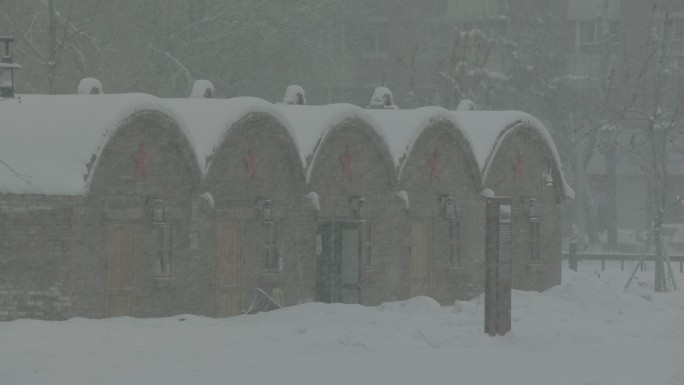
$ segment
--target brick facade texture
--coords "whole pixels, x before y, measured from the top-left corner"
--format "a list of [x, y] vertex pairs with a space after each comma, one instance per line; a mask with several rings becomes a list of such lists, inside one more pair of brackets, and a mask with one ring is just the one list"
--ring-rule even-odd
[[[123, 121], [92, 165], [88, 196], [0, 195], [0, 320], [27, 318], [58, 320], [76, 316], [94, 318], [122, 315], [156, 317], [187, 313], [209, 316], [226, 315], [217, 309], [220, 300], [219, 249], [225, 244], [220, 231], [224, 223], [239, 223], [242, 274], [238, 281], [237, 313], [249, 309], [257, 289], [281, 297], [285, 307], [317, 299], [321, 290], [319, 225], [327, 222], [371, 227], [358, 267], [355, 302], [368, 305], [407, 298], [418, 293], [412, 288], [412, 232], [418, 222], [429, 231], [425, 278], [420, 294], [432, 296], [442, 304], [471, 299], [484, 291], [485, 198], [480, 194], [484, 187], [513, 198], [514, 251], [513, 286], [523, 290], [542, 290], [560, 283], [560, 182], [546, 188], [541, 173], [551, 170], [555, 181], [562, 180], [550, 149], [534, 129], [521, 125], [504, 139], [483, 182], [467, 141], [449, 122], [434, 121], [418, 138], [399, 173], [383, 140], [363, 119], [347, 119], [334, 126], [318, 146], [308, 182], [297, 149], [283, 124], [266, 113], [251, 113], [235, 124], [217, 147], [203, 177], [188, 142], [173, 120], [161, 113], [143, 110]], [[528, 229], [523, 198], [537, 197], [540, 215], [540, 261], [528, 261]], [[443, 214], [445, 196], [455, 197], [459, 227], [457, 262], [450, 258], [450, 227]], [[268, 256], [262, 212], [265, 201], [270, 201], [277, 234], [275, 264]], [[153, 206], [159, 199], [164, 203], [166, 231], [162, 242], [159, 228], [151, 224]], [[146, 173], [137, 173], [135, 156], [142, 142], [149, 157]], [[171, 269], [160, 271], [157, 260], [160, 251], [171, 254]], [[365, 200], [366, 216], [360, 219], [356, 210], [359, 196]], [[433, 175], [432, 165], [437, 147], [441, 164], [439, 175]], [[313, 191], [320, 197], [320, 211], [304, 196]], [[254, 175], [248, 171], [246, 155], [256, 155]], [[513, 165], [519, 151], [524, 164], [519, 176]], [[343, 157], [350, 154], [351, 176], [344, 173]], [[123, 265], [111, 255], [125, 255]], [[408, 195], [408, 205], [401, 196], [402, 191]]]

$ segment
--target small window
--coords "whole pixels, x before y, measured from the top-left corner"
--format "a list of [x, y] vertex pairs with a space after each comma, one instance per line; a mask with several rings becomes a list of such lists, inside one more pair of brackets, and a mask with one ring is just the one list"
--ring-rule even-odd
[[160, 226], [155, 226], [154, 230], [157, 234], [157, 242], [155, 264], [155, 273], [159, 275], [168, 275], [172, 273], [172, 268], [174, 248], [173, 243], [173, 225], [168, 223]]
[[579, 30], [579, 44], [592, 44], [596, 43], [596, 24], [594, 20], [590, 21], [584, 20], [579, 22], [578, 26]]
[[611, 20], [610, 22], [609, 20], [609, 25], [610, 41], [614, 43], [619, 43], [620, 39], [620, 35], [622, 34], [622, 25], [621, 21], [617, 20]]
[[331, 51], [336, 52], [344, 52], [355, 45], [350, 41], [350, 37], [347, 31], [349, 27], [342, 23], [334, 23], [328, 31], [328, 45]]
[[529, 261], [535, 263], [540, 261], [539, 238], [539, 218], [530, 218], [528, 224], [529, 228], [528, 233], [528, 257]]
[[371, 266], [372, 262], [371, 254], [371, 225], [365, 221], [360, 223], [359, 228], [359, 249], [360, 259], [366, 267]]
[[443, 43], [447, 41], [451, 38], [450, 34], [447, 28], [445, 28], [445, 24], [435, 23], [426, 23], [423, 28], [424, 28], [424, 40], [428, 45], [433, 46], [438, 46]]
[[527, 238], [527, 253], [528, 261], [532, 263], [538, 263], [540, 260], [540, 252], [539, 248], [540, 238], [540, 226], [538, 200], [533, 197], [524, 198], [524, 209], [528, 225]]
[[450, 266], [457, 266], [461, 265], [460, 254], [460, 245], [461, 241], [460, 226], [460, 222], [456, 220], [448, 220], [448, 226], [449, 258], [448, 262]]
[[508, 0], [498, 0], [497, 3], [497, 10], [499, 15], [509, 15], [509, 4]]
[[577, 35], [576, 37], [577, 53], [592, 54], [597, 54], [606, 49], [614, 53], [619, 47], [622, 26], [619, 20], [608, 20], [604, 21], [598, 20], [583, 20], [576, 22]]
[[380, 25], [370, 25], [363, 33], [361, 37], [361, 47], [364, 54], [383, 54], [387, 52], [388, 46], [388, 40], [386, 32], [384, 30], [384, 26]]
[[276, 223], [264, 223], [262, 227], [264, 238], [263, 266], [265, 271], [272, 273], [279, 273], [282, 267], [281, 264], [280, 254], [278, 246], [278, 228]]
[[675, 40], [680, 41], [684, 40], [684, 18], [678, 18], [673, 20], [673, 35], [672, 39]]
[[664, 26], [665, 30], [664, 34], [670, 43], [674, 43], [676, 44], [681, 43], [684, 38], [684, 18], [679, 17], [675, 18], [669, 19], [669, 23]]

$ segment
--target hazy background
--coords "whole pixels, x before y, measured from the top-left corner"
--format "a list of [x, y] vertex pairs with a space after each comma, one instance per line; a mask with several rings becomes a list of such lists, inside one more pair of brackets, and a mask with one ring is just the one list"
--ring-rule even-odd
[[[568, 208], [566, 232], [587, 233], [589, 242], [598, 242], [601, 231], [614, 249], [619, 227], [638, 231], [648, 226], [658, 205], [667, 203], [684, 190], [684, 141], [681, 137], [684, 96], [684, 0], [116, 0], [0, 0], [0, 35], [16, 36], [13, 59], [24, 67], [16, 73], [17, 93], [75, 93], [80, 79], [94, 76], [102, 82], [105, 93], [145, 92], [162, 97], [188, 97], [193, 81], [206, 78], [215, 84], [215, 97], [256, 96], [274, 102], [281, 101], [287, 84], [300, 84], [306, 91], [309, 104], [345, 102], [366, 106], [375, 87], [387, 86], [394, 92], [394, 102], [402, 109], [436, 104], [453, 110], [463, 99], [473, 100], [479, 109], [520, 109], [535, 115], [547, 126], [559, 148], [566, 174], [579, 196], [574, 206]], [[677, 207], [668, 214], [670, 222], [682, 222], [684, 211]]]

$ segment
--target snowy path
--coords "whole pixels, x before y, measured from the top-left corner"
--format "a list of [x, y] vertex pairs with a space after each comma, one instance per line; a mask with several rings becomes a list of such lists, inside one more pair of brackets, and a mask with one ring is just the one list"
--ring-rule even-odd
[[654, 294], [645, 287], [653, 272], [639, 272], [637, 283], [625, 293], [622, 289], [630, 270], [620, 271], [617, 263], [601, 273], [599, 264], [583, 262], [578, 274], [564, 270], [564, 284], [543, 293], [513, 292], [513, 332], [502, 338], [490, 338], [483, 333], [483, 305], [479, 299], [442, 308], [426, 297], [372, 307], [344, 305], [307, 304], [270, 313], [221, 319], [213, 319], [186, 315], [160, 319], [119, 318], [107, 320], [74, 319], [63, 322], [23, 320], [0, 324], [0, 384], [14, 385], [33, 384], [165, 384], [379, 384], [632, 385], [684, 385], [684, 292]]

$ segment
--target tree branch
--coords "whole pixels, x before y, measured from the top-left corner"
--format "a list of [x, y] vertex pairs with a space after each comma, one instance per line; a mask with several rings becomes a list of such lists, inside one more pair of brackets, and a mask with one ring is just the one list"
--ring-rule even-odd
[[19, 178], [25, 183], [29, 186], [32, 186], [32, 177], [25, 175], [19, 173], [15, 170], [7, 163], [2, 159], [0, 159], [0, 164], [1, 164], [7, 168], [13, 175]]
[[166, 57], [178, 67], [185, 75], [188, 85], [192, 85], [194, 79], [186, 66], [182, 64], [180, 60], [170, 54], [170, 52], [160, 50], [154, 47], [150, 44], [148, 47], [153, 51]]

